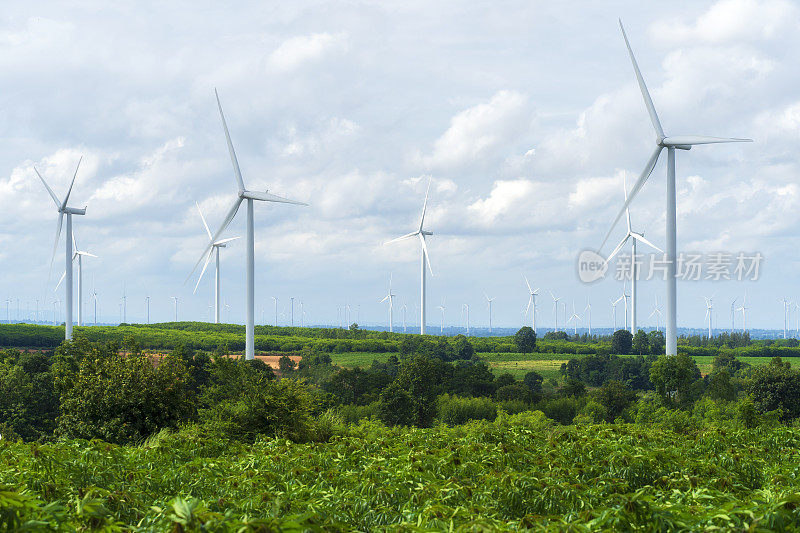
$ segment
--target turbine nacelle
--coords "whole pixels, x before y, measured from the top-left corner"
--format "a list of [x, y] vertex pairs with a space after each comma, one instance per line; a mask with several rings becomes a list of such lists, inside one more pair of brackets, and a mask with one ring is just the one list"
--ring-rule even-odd
[[86, 207], [82, 208], [65, 207], [60, 209], [59, 208], [59, 212], [64, 214], [79, 215], [85, 215], [86, 213]]

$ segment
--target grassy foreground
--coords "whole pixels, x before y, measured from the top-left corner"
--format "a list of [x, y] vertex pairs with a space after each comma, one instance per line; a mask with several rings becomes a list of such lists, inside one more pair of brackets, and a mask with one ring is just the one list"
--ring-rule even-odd
[[48, 444], [0, 443], [0, 530], [59, 530], [91, 529], [151, 531], [318, 531], [373, 530], [418, 531], [535, 530], [546, 531], [792, 530], [800, 528], [800, 429], [782, 426], [750, 429], [709, 425], [639, 425], [633, 424], [556, 426], [537, 411], [454, 427], [438, 426], [430, 429], [386, 428], [374, 421], [350, 428], [332, 423], [333, 437], [326, 443], [295, 444], [282, 439], [264, 439], [250, 445], [213, 440], [190, 428], [178, 434], [162, 433], [140, 446], [117, 446], [98, 441], [67, 440]]

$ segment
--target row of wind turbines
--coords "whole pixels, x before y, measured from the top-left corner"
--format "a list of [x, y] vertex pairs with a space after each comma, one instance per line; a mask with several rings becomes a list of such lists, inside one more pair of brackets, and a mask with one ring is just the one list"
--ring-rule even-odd
[[[689, 150], [695, 145], [750, 141], [749, 139], [709, 137], [695, 135], [667, 136], [664, 132], [621, 21], [620, 27], [643, 99], [656, 135], [656, 146], [644, 169], [629, 192], [625, 183], [625, 201], [602, 242], [600, 249], [604, 246], [622, 215], [627, 215], [627, 233], [607, 259], [614, 257], [630, 241], [635, 255], [638, 242], [660, 249], [645, 239], [643, 233], [632, 231], [629, 207], [650, 177], [663, 150], [667, 149], [666, 209], [667, 301], [666, 318], [666, 353], [673, 356], [676, 352], [677, 336], [677, 309], [675, 265], [676, 251], [676, 221], [675, 150]], [[218, 94], [214, 91], [233, 169], [236, 188], [231, 206], [216, 232], [212, 233], [201, 211], [201, 217], [209, 240], [186, 280], [190, 280], [202, 262], [203, 266], [195, 286], [196, 290], [213, 256], [215, 261], [214, 306], [215, 321], [219, 322], [221, 314], [220, 275], [220, 250], [239, 237], [221, 238], [237, 214], [242, 204], [246, 204], [246, 233], [245, 237], [246, 259], [246, 331], [245, 354], [247, 359], [254, 359], [254, 315], [255, 297], [254, 238], [254, 201], [298, 205], [302, 206], [307, 204], [272, 194], [248, 189], [242, 175]], [[85, 216], [87, 207], [75, 208], [68, 204], [80, 163], [79, 162], [64, 200], [59, 200], [42, 176], [36, 172], [56, 205], [58, 220], [51, 267], [55, 256], [65, 217], [66, 223], [64, 287], [65, 285], [65, 338], [72, 339], [73, 279], [72, 261], [77, 258], [79, 273], [79, 295], [82, 295], [82, 258], [90, 254], [78, 250], [73, 234], [73, 216]], [[420, 247], [420, 334], [426, 333], [426, 270], [433, 274], [425, 238], [434, 235], [424, 225], [430, 187], [429, 182], [419, 223], [415, 230], [390, 241], [386, 244], [417, 237]], [[631, 328], [636, 329], [636, 265], [631, 282]], [[539, 289], [533, 290], [526, 279], [529, 295], [528, 311], [531, 311], [531, 324], [535, 328], [535, 299]], [[394, 296], [390, 287], [389, 293], [381, 302], [388, 301], [391, 329]], [[573, 314], [564, 323], [574, 322], [575, 330], [580, 319], [573, 304]], [[550, 293], [557, 311], [559, 299]], [[82, 323], [82, 305], [79, 305], [79, 324]], [[178, 297], [172, 297], [177, 315]], [[591, 305], [587, 303], [586, 313], [591, 314]], [[493, 301], [487, 297], [489, 309]], [[557, 330], [557, 312], [554, 316]], [[466, 305], [467, 322], [469, 309]], [[440, 308], [444, 312], [444, 302]]]

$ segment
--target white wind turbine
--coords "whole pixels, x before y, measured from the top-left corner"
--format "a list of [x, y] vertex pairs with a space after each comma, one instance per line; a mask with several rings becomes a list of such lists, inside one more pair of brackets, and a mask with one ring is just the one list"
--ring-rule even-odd
[[587, 299], [587, 305], [584, 310], [587, 314], [588, 335], [591, 337], [592, 333], [591, 324], [591, 304], [588, 296]]
[[579, 323], [581, 319], [579, 315], [576, 312], [575, 306], [573, 300], [573, 312], [569, 319], [568, 318], [567, 323], [572, 322], [574, 322], [574, 335], [577, 336], [577, 331], [578, 323]]
[[535, 326], [536, 304], [536, 297], [539, 292], [539, 288], [535, 289], [536, 290], [532, 289], [525, 275], [523, 275], [529, 292], [529, 297], [528, 304], [526, 308], [525, 315], [527, 317], [528, 312], [532, 311], [532, 320], [531, 327], [535, 333]]
[[605, 243], [619, 220], [641, 189], [651, 174], [663, 149], [667, 148], [666, 209], [666, 220], [667, 300], [666, 355], [677, 355], [677, 316], [676, 237], [676, 197], [675, 174], [675, 149], [690, 150], [694, 145], [751, 141], [750, 139], [724, 138], [690, 135], [686, 136], [666, 136], [662, 128], [660, 121], [620, 20], [620, 26], [643, 98], [656, 134], [656, 147], [640, 176], [632, 188], [628, 198], [616, 217], [603, 241]]
[[198, 202], [195, 202], [204, 227], [210, 240], [211, 246], [206, 257], [205, 263], [195, 286], [193, 293], [195, 294], [213, 254], [215, 258], [214, 308], [214, 323], [219, 324], [221, 320], [222, 303], [220, 294], [221, 290], [220, 275], [220, 248], [225, 248], [228, 242], [238, 239], [238, 236], [214, 241], [208, 225]]
[[614, 332], [618, 331], [617, 330], [616, 309], [618, 303], [624, 299], [624, 298], [625, 297], [621, 296], [615, 300], [612, 299], [610, 300], [612, 308], [612, 319], [614, 327]]
[[704, 297], [706, 305], [706, 311], [705, 320], [707, 321], [708, 333], [708, 339], [710, 340], [712, 336], [712, 331], [713, 309], [713, 296], [711, 297]]
[[785, 339], [787, 338], [788, 320], [788, 309], [791, 304], [785, 297], [778, 302], [782, 302], [784, 307], [784, 329], [783, 338]]
[[265, 192], [253, 191], [246, 189], [216, 89], [215, 93], [222, 122], [238, 188], [237, 197], [232, 205], [218, 230], [212, 237], [198, 260], [189, 276], [190, 277], [209, 252], [236, 215], [242, 202], [246, 201], [247, 210], [246, 233], [246, 263], [247, 267], [246, 276], [246, 332], [245, 355], [246, 360], [254, 360], [254, 307], [255, 303], [254, 230], [254, 210], [253, 201], [260, 201], [301, 205], [308, 205], [302, 202], [291, 200]]
[[[83, 317], [83, 283], [82, 260], [84, 256], [97, 258], [97, 256], [88, 252], [79, 250], [73, 232], [72, 241], [74, 250], [73, 255], [73, 264], [76, 260], [78, 264], [78, 281], [77, 285], [78, 301], [78, 317], [77, 326], [84, 326]], [[54, 290], [57, 291], [59, 287], [64, 280], [67, 273], [65, 269]]]
[[442, 304], [438, 307], [440, 309], [441, 313], [441, 317], [440, 334], [443, 334], [443, 330], [445, 317], [445, 309], [446, 311], [445, 303], [445, 299], [443, 296], [442, 300]]
[[466, 310], [466, 335], [468, 336], [470, 335], [470, 331], [469, 310], [469, 304], [466, 303], [462, 305], [462, 318], [464, 317], [464, 313]]
[[403, 304], [401, 308], [401, 309], [403, 313], [403, 332], [406, 333], [407, 329], [406, 323], [407, 305]]
[[557, 298], [552, 292], [553, 291], [547, 291], [550, 293], [552, 300], [553, 298], [554, 320], [554, 331], [558, 331], [558, 303], [561, 297]]
[[178, 320], [178, 302], [179, 298], [176, 296], [172, 296], [171, 298], [174, 302], [174, 320], [177, 324]]
[[[378, 303], [382, 303], [388, 301], [389, 323], [389, 332], [393, 332], [393, 299], [396, 295], [392, 291], [392, 276], [390, 273], [389, 291], [387, 295]], [[349, 305], [345, 307], [349, 309]]]
[[383, 243], [388, 244], [417, 236], [419, 240], [421, 248], [421, 282], [420, 323], [420, 334], [425, 334], [426, 318], [426, 274], [425, 267], [427, 262], [428, 269], [433, 276], [433, 273], [428, 254], [425, 237], [433, 235], [433, 233], [424, 229], [424, 221], [429, 193], [431, 182], [430, 178], [426, 193], [420, 222], [417, 230], [413, 232]]
[[794, 303], [794, 307], [796, 315], [796, 326], [795, 337], [800, 336], [800, 303]]
[[[606, 260], [607, 264], [623, 247], [630, 238], [632, 247], [631, 260], [631, 279], [632, 283], [631, 300], [631, 333], [635, 335], [637, 328], [637, 314], [636, 310], [637, 294], [636, 290], [638, 278], [637, 247], [637, 242], [641, 242], [662, 253], [664, 252], [645, 238], [643, 232], [639, 233], [632, 231], [630, 211], [628, 206], [625, 210], [627, 226], [627, 231], [625, 235]], [[627, 203], [628, 196], [625, 176], [623, 173], [623, 189], [626, 202]]]
[[490, 298], [485, 293], [485, 297], [487, 301], [488, 306], [489, 318], [489, 333], [492, 333], [492, 302], [497, 298]]
[[742, 331], [743, 333], [747, 331], [746, 322], [746, 312], [748, 308], [746, 304], [746, 292], [745, 292], [743, 300], [742, 306], [738, 307], [736, 311], [741, 311], [743, 316], [743, 326]]
[[73, 284], [72, 257], [72, 215], [85, 215], [86, 208], [72, 208], [67, 205], [73, 188], [82, 157], [78, 163], [69, 188], [63, 202], [60, 201], [35, 167], [35, 171], [53, 200], [59, 213], [56, 234], [51, 261], [51, 270], [61, 233], [64, 215], [66, 215], [65, 261], [66, 280], [65, 287], [65, 340], [72, 339], [73, 330], [72, 309]]
[[655, 314], [657, 320], [656, 331], [660, 331], [660, 319], [662, 315], [662, 314], [658, 305], [658, 303], [657, 294], [655, 297], [655, 304], [654, 308], [652, 312], [648, 318], [652, 318]]
[[735, 303], [737, 299], [738, 298], [734, 298], [731, 303], [730, 307], [731, 319], [731, 323], [730, 334], [732, 335], [734, 331], [735, 327]]

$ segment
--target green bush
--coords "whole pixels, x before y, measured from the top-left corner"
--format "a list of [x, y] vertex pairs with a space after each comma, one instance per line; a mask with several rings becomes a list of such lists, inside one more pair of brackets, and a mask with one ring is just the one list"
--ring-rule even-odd
[[444, 394], [438, 397], [437, 402], [437, 406], [438, 418], [441, 422], [451, 426], [463, 424], [470, 420], [486, 420], [493, 421], [497, 415], [497, 408], [494, 402], [486, 398], [466, 398]]

